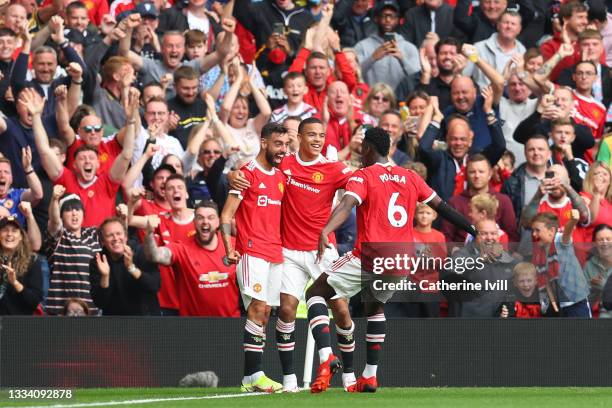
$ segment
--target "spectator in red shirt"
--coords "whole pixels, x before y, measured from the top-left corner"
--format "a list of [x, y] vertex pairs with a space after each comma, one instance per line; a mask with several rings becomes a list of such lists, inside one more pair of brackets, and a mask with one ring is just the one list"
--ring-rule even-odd
[[97, 149], [85, 145], [77, 149], [74, 154], [75, 161], [72, 170], [64, 167], [53, 150], [49, 146], [47, 135], [42, 123], [41, 116], [44, 101], [37, 92], [30, 88], [22, 91], [23, 96], [20, 101], [32, 116], [32, 124], [36, 146], [41, 158], [41, 163], [50, 178], [54, 183], [63, 185], [69, 193], [73, 193], [79, 195], [85, 210], [85, 219], [82, 226], [98, 225], [108, 217], [114, 215], [116, 195], [129, 166], [130, 160], [133, 153], [136, 118], [138, 116], [139, 92], [131, 92], [127, 113], [128, 119], [126, 136], [121, 154], [117, 158], [108, 172], [103, 172], [97, 175], [97, 171], [100, 166]]
[[197, 316], [240, 317], [235, 265], [227, 266], [223, 263], [225, 250], [218, 232], [219, 224], [219, 217], [218, 208], [213, 201], [203, 201], [195, 208], [194, 226], [197, 233], [188, 240], [181, 242], [175, 242], [163, 247], [157, 247], [153, 233], [157, 226], [159, 219], [155, 217], [148, 217], [147, 232], [144, 245], [147, 258], [162, 265], [172, 266], [176, 277], [177, 291], [180, 297], [180, 316]]
[[562, 59], [553, 70], [550, 76], [551, 81], [556, 81], [562, 70], [572, 66], [581, 59], [578, 37], [586, 28], [588, 24], [588, 12], [585, 4], [577, 1], [571, 1], [561, 5], [559, 15], [563, 29], [555, 32], [552, 38], [542, 44], [540, 48], [542, 54], [545, 60], [550, 59], [557, 51], [564, 42], [568, 42], [572, 44], [574, 48], [574, 55]]
[[[303, 47], [299, 51], [293, 63], [289, 68], [289, 72], [304, 72], [307, 81], [308, 91], [303, 101], [314, 107], [320, 112], [323, 106], [325, 97], [327, 93], [327, 87], [336, 80], [330, 67], [327, 55], [324, 53], [325, 49], [319, 44], [317, 44], [315, 37], [318, 26], [307, 30]], [[339, 41], [333, 43], [337, 39], [337, 35], [329, 44], [334, 56], [336, 70], [341, 73], [341, 79], [347, 86], [351, 93], [357, 84], [356, 76], [346, 56], [339, 48]], [[324, 12], [324, 20], [320, 24], [324, 26], [327, 17]]]

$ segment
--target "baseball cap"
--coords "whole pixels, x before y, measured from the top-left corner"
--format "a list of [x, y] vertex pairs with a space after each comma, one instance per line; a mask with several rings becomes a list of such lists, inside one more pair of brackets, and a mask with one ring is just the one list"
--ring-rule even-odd
[[149, 2], [144, 2], [138, 4], [135, 9], [137, 13], [141, 15], [141, 17], [149, 17], [158, 18], [159, 13], [158, 12], [153, 3]]
[[85, 211], [81, 200], [79, 196], [75, 194], [67, 194], [59, 201], [60, 207], [60, 214], [66, 211], [69, 211], [75, 209], [79, 209]]
[[85, 36], [80, 31], [73, 29], [67, 29], [64, 31], [64, 35], [67, 40], [74, 43], [80, 44], [84, 44], [85, 42]]
[[22, 230], [23, 230], [23, 228], [15, 215], [10, 215], [12, 216], [5, 217], [1, 219], [0, 220], [0, 230], [4, 228], [6, 226], [10, 224]]
[[167, 170], [168, 171], [172, 174], [176, 174], [176, 169], [172, 166], [168, 164], [162, 164], [154, 170], [153, 175], [153, 179], [157, 174], [157, 173], [163, 170]]
[[382, 0], [384, 1], [377, 2], [375, 7], [374, 14], [375, 16], [379, 14], [386, 8], [391, 8], [398, 13], [399, 13], [400, 9], [398, 4], [397, 1], [393, 0]]

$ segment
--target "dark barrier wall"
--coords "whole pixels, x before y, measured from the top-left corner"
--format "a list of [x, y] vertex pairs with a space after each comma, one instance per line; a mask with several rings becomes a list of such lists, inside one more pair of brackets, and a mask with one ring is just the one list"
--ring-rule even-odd
[[[237, 386], [242, 376], [242, 337], [243, 321], [237, 319], [164, 318], [0, 318], [0, 387], [134, 387], [175, 386], [186, 373], [213, 369], [218, 374], [221, 386]], [[612, 386], [612, 320], [571, 320], [567, 319], [513, 320], [403, 319], [387, 321], [387, 335], [378, 377], [382, 386]], [[282, 378], [275, 345], [272, 321], [268, 329], [268, 338], [264, 360], [267, 374], [276, 379]], [[297, 325], [296, 369], [301, 382], [305, 350], [306, 322], [302, 320]], [[365, 363], [364, 333], [365, 321], [357, 319], [355, 337], [357, 341], [356, 372], [360, 373]]]

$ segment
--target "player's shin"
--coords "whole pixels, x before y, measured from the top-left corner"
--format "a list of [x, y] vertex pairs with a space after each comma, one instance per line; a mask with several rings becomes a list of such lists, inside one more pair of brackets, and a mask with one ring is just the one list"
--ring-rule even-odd
[[342, 378], [344, 387], [346, 388], [355, 383], [356, 379], [355, 378], [353, 364], [353, 357], [355, 348], [354, 333], [354, 324], [351, 320], [351, 326], [348, 328], [342, 328], [336, 325], [336, 329], [338, 344], [338, 346], [341, 352], [343, 367], [343, 373]]
[[263, 351], [264, 347], [263, 342], [263, 327], [247, 319], [245, 326], [244, 333], [244, 343], [243, 343], [245, 358], [244, 373], [245, 379], [243, 382], [247, 381], [249, 383], [255, 382], [258, 376], [263, 375]]
[[[293, 380], [295, 377], [294, 363], [293, 358], [295, 343], [295, 322], [286, 323], [279, 318], [276, 324], [276, 341], [284, 378], [284, 384], [288, 380]], [[297, 380], [295, 384], [297, 387]]]
[[367, 353], [367, 364], [362, 376], [366, 378], [376, 376], [377, 367], [385, 337], [386, 327], [386, 319], [383, 312], [367, 317], [366, 339]]
[[321, 363], [325, 362], [332, 353], [331, 345], [329, 324], [330, 320], [328, 314], [327, 304], [324, 298], [319, 296], [313, 296], [307, 300], [309, 325], [319, 352], [319, 358]]

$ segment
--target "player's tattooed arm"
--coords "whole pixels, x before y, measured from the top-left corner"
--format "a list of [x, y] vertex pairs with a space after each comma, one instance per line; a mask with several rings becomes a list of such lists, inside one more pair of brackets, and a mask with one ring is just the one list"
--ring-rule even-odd
[[157, 215], [147, 215], [146, 234], [144, 240], [144, 248], [145, 258], [150, 261], [156, 263], [167, 266], [171, 265], [172, 258], [172, 254], [169, 248], [165, 247], [158, 247], [153, 236], [153, 231], [159, 226], [160, 220]]
[[440, 215], [454, 225], [472, 235], [475, 236], [478, 234], [475, 228], [465, 217], [452, 207], [450, 206], [438, 196], [436, 195], [433, 199], [428, 202], [428, 205], [438, 212]]

